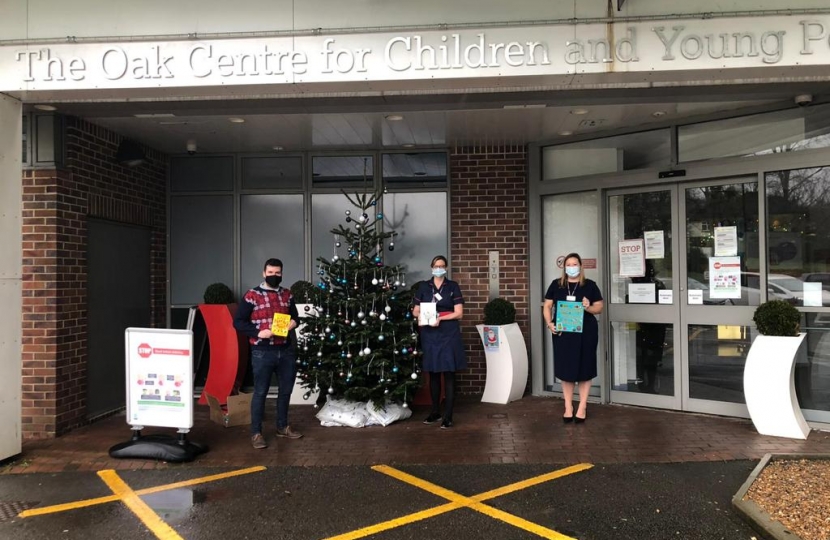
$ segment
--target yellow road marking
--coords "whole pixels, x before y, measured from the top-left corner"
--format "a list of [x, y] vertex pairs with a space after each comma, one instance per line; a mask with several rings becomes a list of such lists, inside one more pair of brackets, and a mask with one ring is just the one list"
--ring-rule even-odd
[[[211, 482], [228, 478], [262, 471], [266, 469], [263, 465], [239, 470], [227, 472], [169, 484], [134, 491], [138, 495], [144, 495], [158, 493], [158, 492]], [[47, 514], [60, 512], [101, 504], [118, 501], [119, 497], [115, 495], [96, 498], [32, 509], [21, 512], [18, 516], [24, 518]]]
[[560, 533], [480, 502], [592, 468], [592, 464], [579, 464], [512, 484], [471, 497], [467, 497], [394, 468], [383, 465], [373, 466], [372, 469], [424, 490], [437, 496], [447, 499], [451, 502], [446, 504], [336, 536], [325, 540], [354, 540], [461, 508], [466, 507], [544, 538], [556, 540], [574, 540]]
[[398, 518], [353, 531], [333, 537], [328, 538], [325, 540], [354, 540], [375, 534], [432, 517], [463, 507], [463, 505], [453, 502]]
[[19, 513], [18, 517], [24, 518], [66, 511], [95, 505], [118, 501], [119, 497], [113, 495], [102, 497], [55, 505], [39, 508], [30, 509]]
[[158, 516], [145, 502], [141, 500], [140, 496], [129, 487], [117, 474], [114, 470], [105, 470], [97, 472], [99, 476], [122, 502], [139, 518], [150, 531], [154, 533], [159, 540], [182, 540], [178, 533]]

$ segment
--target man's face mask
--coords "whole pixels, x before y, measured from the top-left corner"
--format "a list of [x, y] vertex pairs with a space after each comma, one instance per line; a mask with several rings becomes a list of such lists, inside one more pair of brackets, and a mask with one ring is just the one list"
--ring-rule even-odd
[[268, 286], [273, 288], [277, 288], [280, 284], [282, 279], [282, 277], [277, 275], [270, 275], [265, 277], [265, 281]]

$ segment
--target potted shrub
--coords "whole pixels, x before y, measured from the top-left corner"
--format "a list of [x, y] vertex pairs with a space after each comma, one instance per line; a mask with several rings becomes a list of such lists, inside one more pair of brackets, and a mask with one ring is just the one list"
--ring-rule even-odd
[[487, 366], [486, 384], [482, 398], [483, 402], [506, 404], [522, 397], [527, 383], [528, 369], [528, 360], [526, 344], [518, 324], [515, 323], [516, 309], [512, 302], [502, 298], [494, 298], [484, 306], [484, 324], [477, 326], [484, 347]]
[[744, 373], [744, 394], [750, 416], [759, 434], [806, 439], [810, 429], [805, 421], [797, 400], [794, 377], [796, 355], [806, 353], [801, 346], [806, 334], [800, 332], [801, 313], [791, 304], [783, 300], [771, 300], [759, 306], [755, 311], [753, 319], [759, 334], [753, 341], [746, 361]]
[[225, 283], [213, 283], [206, 288], [203, 297], [204, 303], [198, 305], [198, 309], [204, 319], [209, 346], [209, 368], [204, 388], [198, 404], [207, 404], [207, 393], [216, 398], [222, 405], [226, 404], [228, 396], [237, 392], [245, 374], [248, 356], [248, 342], [246, 337], [238, 333], [233, 325], [233, 317], [237, 308], [232, 290]]

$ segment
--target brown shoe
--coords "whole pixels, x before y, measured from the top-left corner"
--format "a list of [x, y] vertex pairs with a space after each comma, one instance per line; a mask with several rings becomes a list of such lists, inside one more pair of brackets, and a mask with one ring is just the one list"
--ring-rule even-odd
[[281, 429], [277, 429], [276, 436], [281, 437], [292, 439], [298, 439], [304, 436], [300, 433], [295, 431], [289, 426], [285, 427], [287, 428]]
[[251, 441], [253, 448], [258, 449], [264, 449], [268, 446], [263, 436], [259, 432], [251, 437]]

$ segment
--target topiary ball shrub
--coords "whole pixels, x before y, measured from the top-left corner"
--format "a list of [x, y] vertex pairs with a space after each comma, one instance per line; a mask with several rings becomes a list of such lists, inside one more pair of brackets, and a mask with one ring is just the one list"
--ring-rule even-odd
[[770, 336], [798, 336], [800, 329], [801, 313], [790, 303], [783, 300], [771, 300], [759, 306], [754, 313], [753, 319], [759, 332], [763, 335]]
[[484, 324], [493, 326], [510, 324], [515, 323], [516, 309], [512, 302], [501, 298], [495, 298], [486, 304], [484, 308]]
[[313, 304], [316, 297], [316, 287], [309, 281], [300, 280], [292, 284], [290, 288], [291, 293], [294, 299], [295, 303], [306, 304]]
[[204, 293], [204, 304], [231, 304], [235, 301], [233, 293], [229, 287], [223, 283], [213, 283], [207, 287]]

